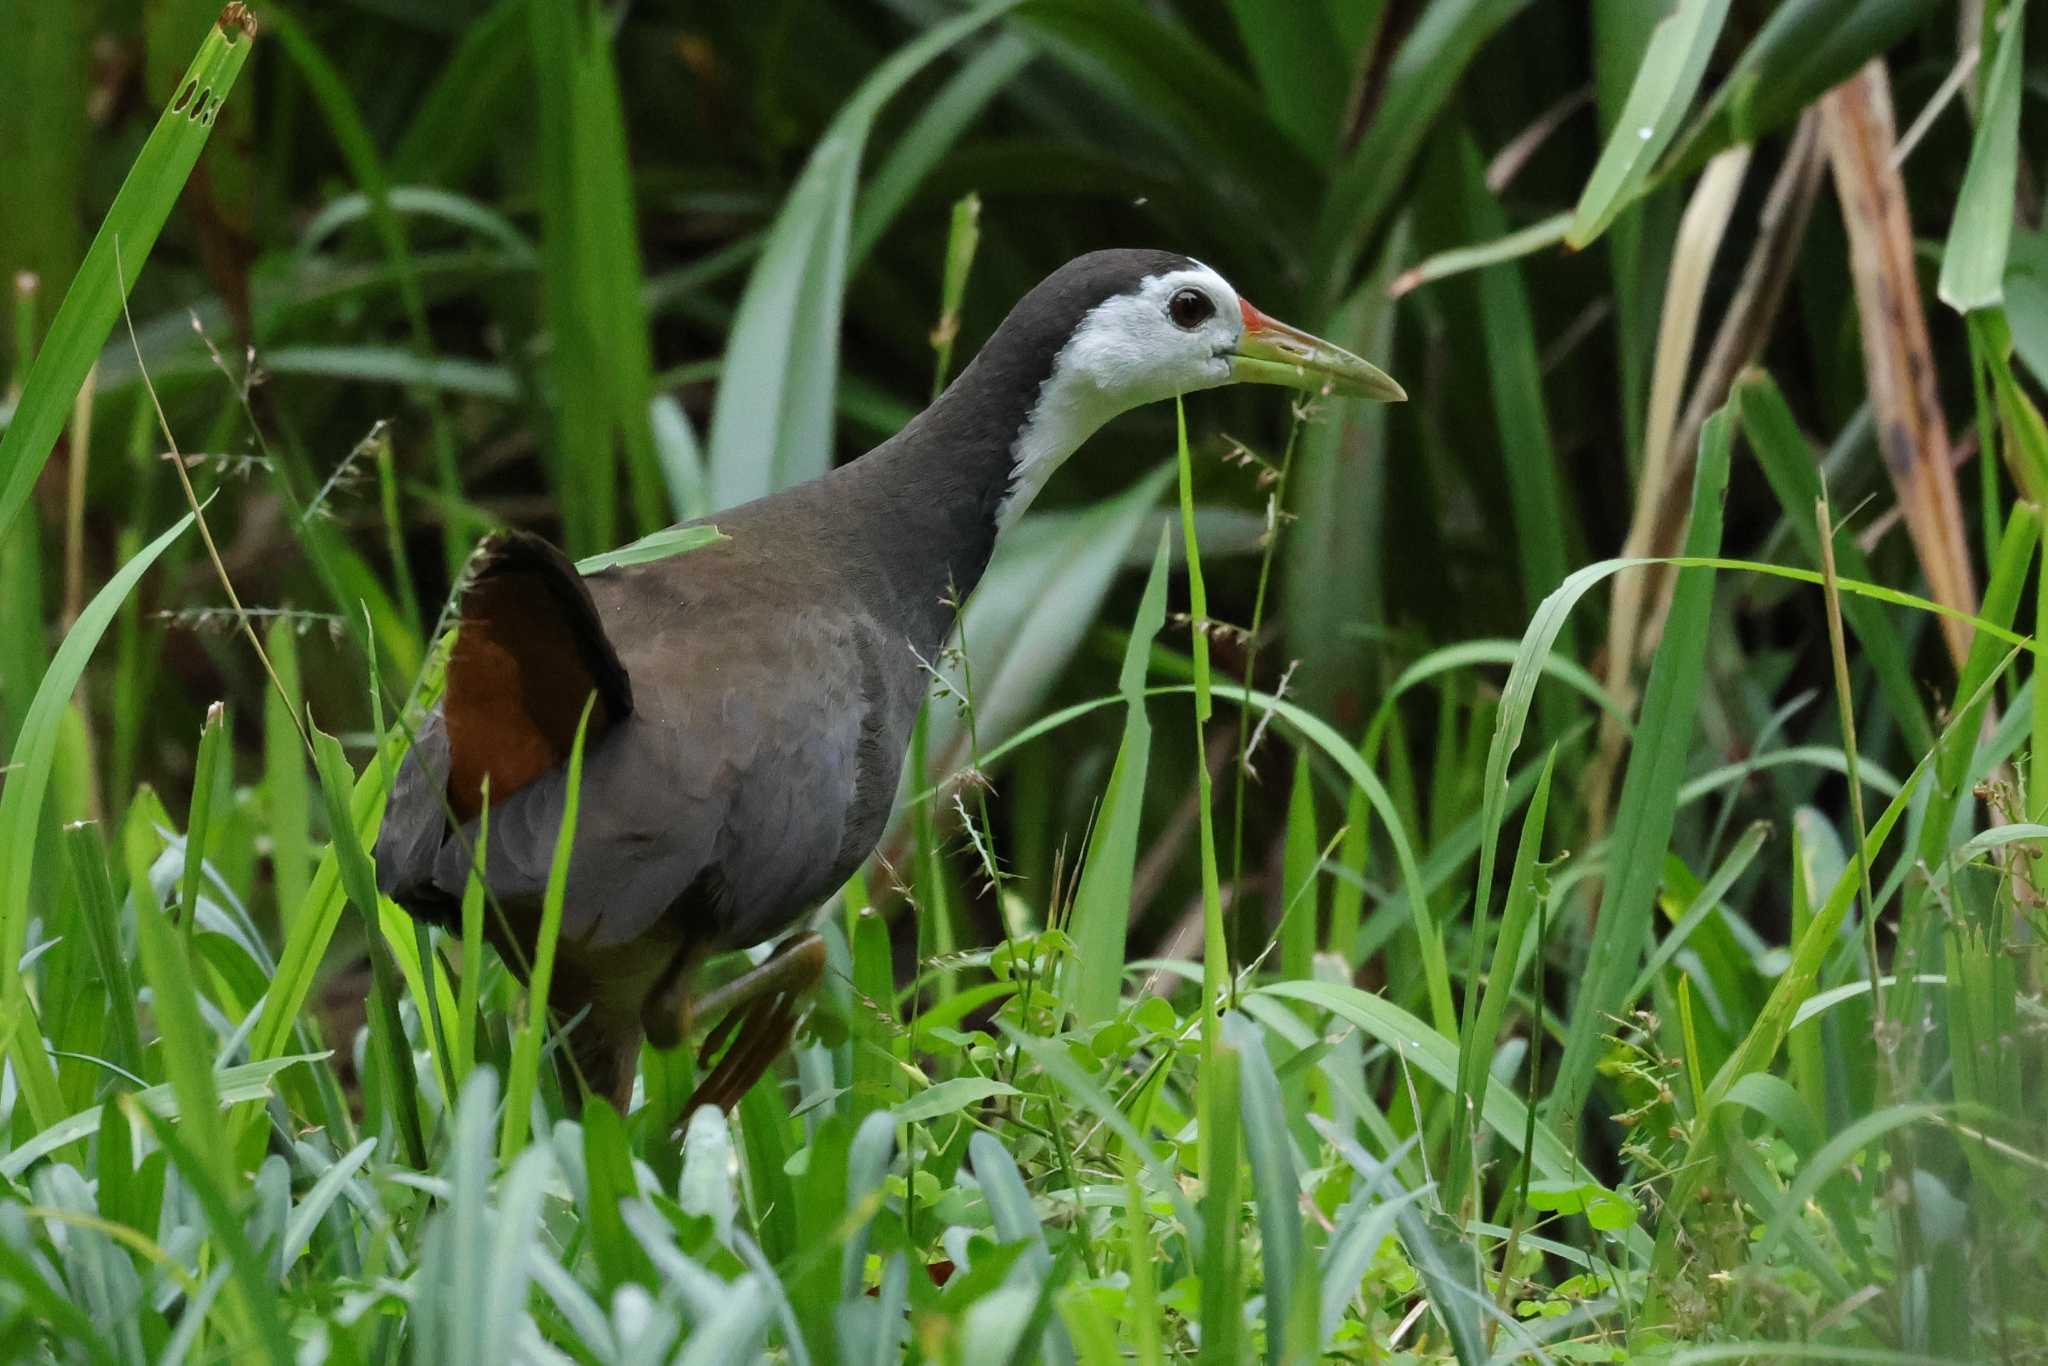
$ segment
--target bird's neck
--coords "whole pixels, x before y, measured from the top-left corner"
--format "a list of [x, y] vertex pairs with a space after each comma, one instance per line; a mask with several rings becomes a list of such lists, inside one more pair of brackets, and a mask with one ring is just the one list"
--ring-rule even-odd
[[886, 491], [890, 514], [878, 523], [892, 542], [887, 551], [910, 590], [940, 607], [925, 629], [935, 649], [952, 623], [951, 609], [940, 600], [964, 601], [984, 572], [1002, 533], [1013, 527], [1056, 469], [1120, 409], [1101, 389], [1059, 362], [1059, 353], [1006, 323], [946, 391], [893, 438], [842, 471]]

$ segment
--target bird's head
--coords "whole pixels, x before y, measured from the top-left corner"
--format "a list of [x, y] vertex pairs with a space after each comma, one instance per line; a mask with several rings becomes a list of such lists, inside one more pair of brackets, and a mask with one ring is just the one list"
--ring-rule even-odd
[[1406, 399], [1404, 389], [1381, 370], [1343, 348], [1265, 315], [1213, 269], [1190, 258], [1147, 252], [1103, 252], [1080, 258], [1061, 271], [1091, 274], [1099, 257], [1110, 284], [1122, 284], [1080, 316], [1057, 360], [1055, 368], [1094, 388], [1120, 411], [1194, 391], [1234, 383], [1274, 384], [1306, 391], [1392, 402]]
[[961, 392], [1017, 394], [1008, 488], [996, 515], [999, 526], [1012, 524], [1053, 471], [1102, 424], [1125, 411], [1187, 393], [1234, 383], [1274, 384], [1303, 391], [1391, 402], [1407, 397], [1398, 382], [1352, 352], [1263, 314], [1215, 270], [1187, 256], [1161, 251], [1106, 250], [1077, 257], [1046, 278], [1020, 301], [976, 363], [979, 376], [961, 376]]

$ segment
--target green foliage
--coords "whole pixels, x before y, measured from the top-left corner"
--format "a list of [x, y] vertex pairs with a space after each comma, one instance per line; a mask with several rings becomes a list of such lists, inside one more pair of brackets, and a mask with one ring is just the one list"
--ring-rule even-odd
[[[0, 277], [13, 291], [0, 458], [0, 1357], [37, 1361], [1057, 1362], [2031, 1360], [2048, 1348], [2048, 1026], [2040, 852], [2048, 838], [2048, 702], [2042, 699], [2048, 279], [2024, 0], [1989, 0], [1969, 33], [1929, 0], [1531, 4], [1524, 0], [859, 0], [672, 7], [533, 0], [257, 4], [258, 37], [212, 2], [34, 8], [0, 65], [25, 191], [0, 204]], [[816, 916], [831, 966], [792, 1052], [733, 1112], [678, 1116], [692, 1062], [647, 1051], [626, 1113], [565, 1096], [546, 1009], [575, 803], [544, 899], [533, 990], [486, 946], [497, 907], [475, 881], [451, 927], [420, 927], [378, 893], [370, 853], [395, 766], [440, 682], [435, 607], [480, 531], [532, 524], [600, 571], [705, 546], [719, 507], [823, 470], [897, 428], [966, 361], [1015, 297], [1068, 254], [1120, 242], [1186, 249], [1268, 309], [1381, 361], [1414, 395], [1398, 409], [1225, 390], [1135, 414], [1096, 439], [1005, 541], [943, 658], [884, 853]], [[1977, 464], [1955, 481], [1980, 594], [1937, 607], [1906, 522], [1938, 486], [1859, 369], [1857, 289], [1838, 195], [1789, 237], [1756, 219], [1799, 121], [1873, 56], [1889, 73], [1922, 286], [1965, 317], [1887, 296], [1932, 405]], [[1594, 654], [1636, 508], [1663, 507], [1666, 580], [1625, 658]], [[1757, 149], [1715, 259], [1678, 234], [1700, 167], [1729, 146]], [[1706, 282], [1699, 355], [1657, 355], [1658, 321], [1687, 279]], [[201, 515], [256, 628], [243, 634], [189, 525]], [[159, 406], [202, 496], [195, 509], [156, 459]], [[1785, 307], [1749, 317], [1757, 274], [1789, 280]], [[1656, 431], [1687, 436], [1663, 473], [1642, 459]], [[130, 292], [135, 345], [107, 336]]]

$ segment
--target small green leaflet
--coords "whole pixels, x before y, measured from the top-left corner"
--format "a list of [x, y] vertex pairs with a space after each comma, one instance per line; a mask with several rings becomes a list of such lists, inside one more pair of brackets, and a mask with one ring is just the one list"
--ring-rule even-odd
[[1004, 1083], [981, 1077], [962, 1077], [941, 1082], [924, 1090], [893, 1108], [893, 1117], [897, 1122], [904, 1123], [929, 1120], [957, 1112], [988, 1098], [1020, 1094], [1017, 1088]]
[[607, 569], [650, 562], [695, 550], [714, 543], [731, 539], [709, 523], [668, 528], [650, 534], [626, 545], [576, 562], [577, 572], [587, 575]]
[[1595, 1230], [1613, 1231], [1629, 1227], [1637, 1221], [1638, 1213], [1635, 1203], [1626, 1196], [1590, 1181], [1575, 1183], [1553, 1180], [1530, 1181], [1527, 1194], [1529, 1208], [1540, 1211], [1554, 1211], [1565, 1214], [1582, 1213]]

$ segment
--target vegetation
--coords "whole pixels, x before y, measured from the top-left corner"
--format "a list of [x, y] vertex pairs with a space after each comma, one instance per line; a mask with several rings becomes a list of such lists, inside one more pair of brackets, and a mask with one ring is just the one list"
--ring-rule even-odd
[[[2047, 557], [2048, 236], [2022, 113], [2048, 88], [2022, 0], [1293, 0], [781, 0], [674, 8], [577, 0], [15, 1], [0, 46], [0, 262], [14, 295], [0, 424], [0, 1341], [15, 1360], [650, 1361], [2039, 1361], [2048, 1351], [2048, 951], [2038, 855], [2048, 834]], [[1079, 455], [1001, 551], [936, 682], [888, 854], [818, 915], [834, 965], [793, 1056], [731, 1115], [676, 1116], [694, 1060], [649, 1052], [633, 1112], [568, 1108], [544, 1059], [555, 1029], [481, 943], [481, 895], [457, 935], [424, 932], [376, 894], [367, 853], [394, 761], [433, 684], [438, 604], [484, 529], [536, 526], [582, 556], [819, 471], [896, 429], [1035, 278], [1080, 249], [1167, 245], [1211, 261], [1262, 305], [1381, 362], [1414, 396], [1398, 410], [1223, 391], [1124, 419]]]

